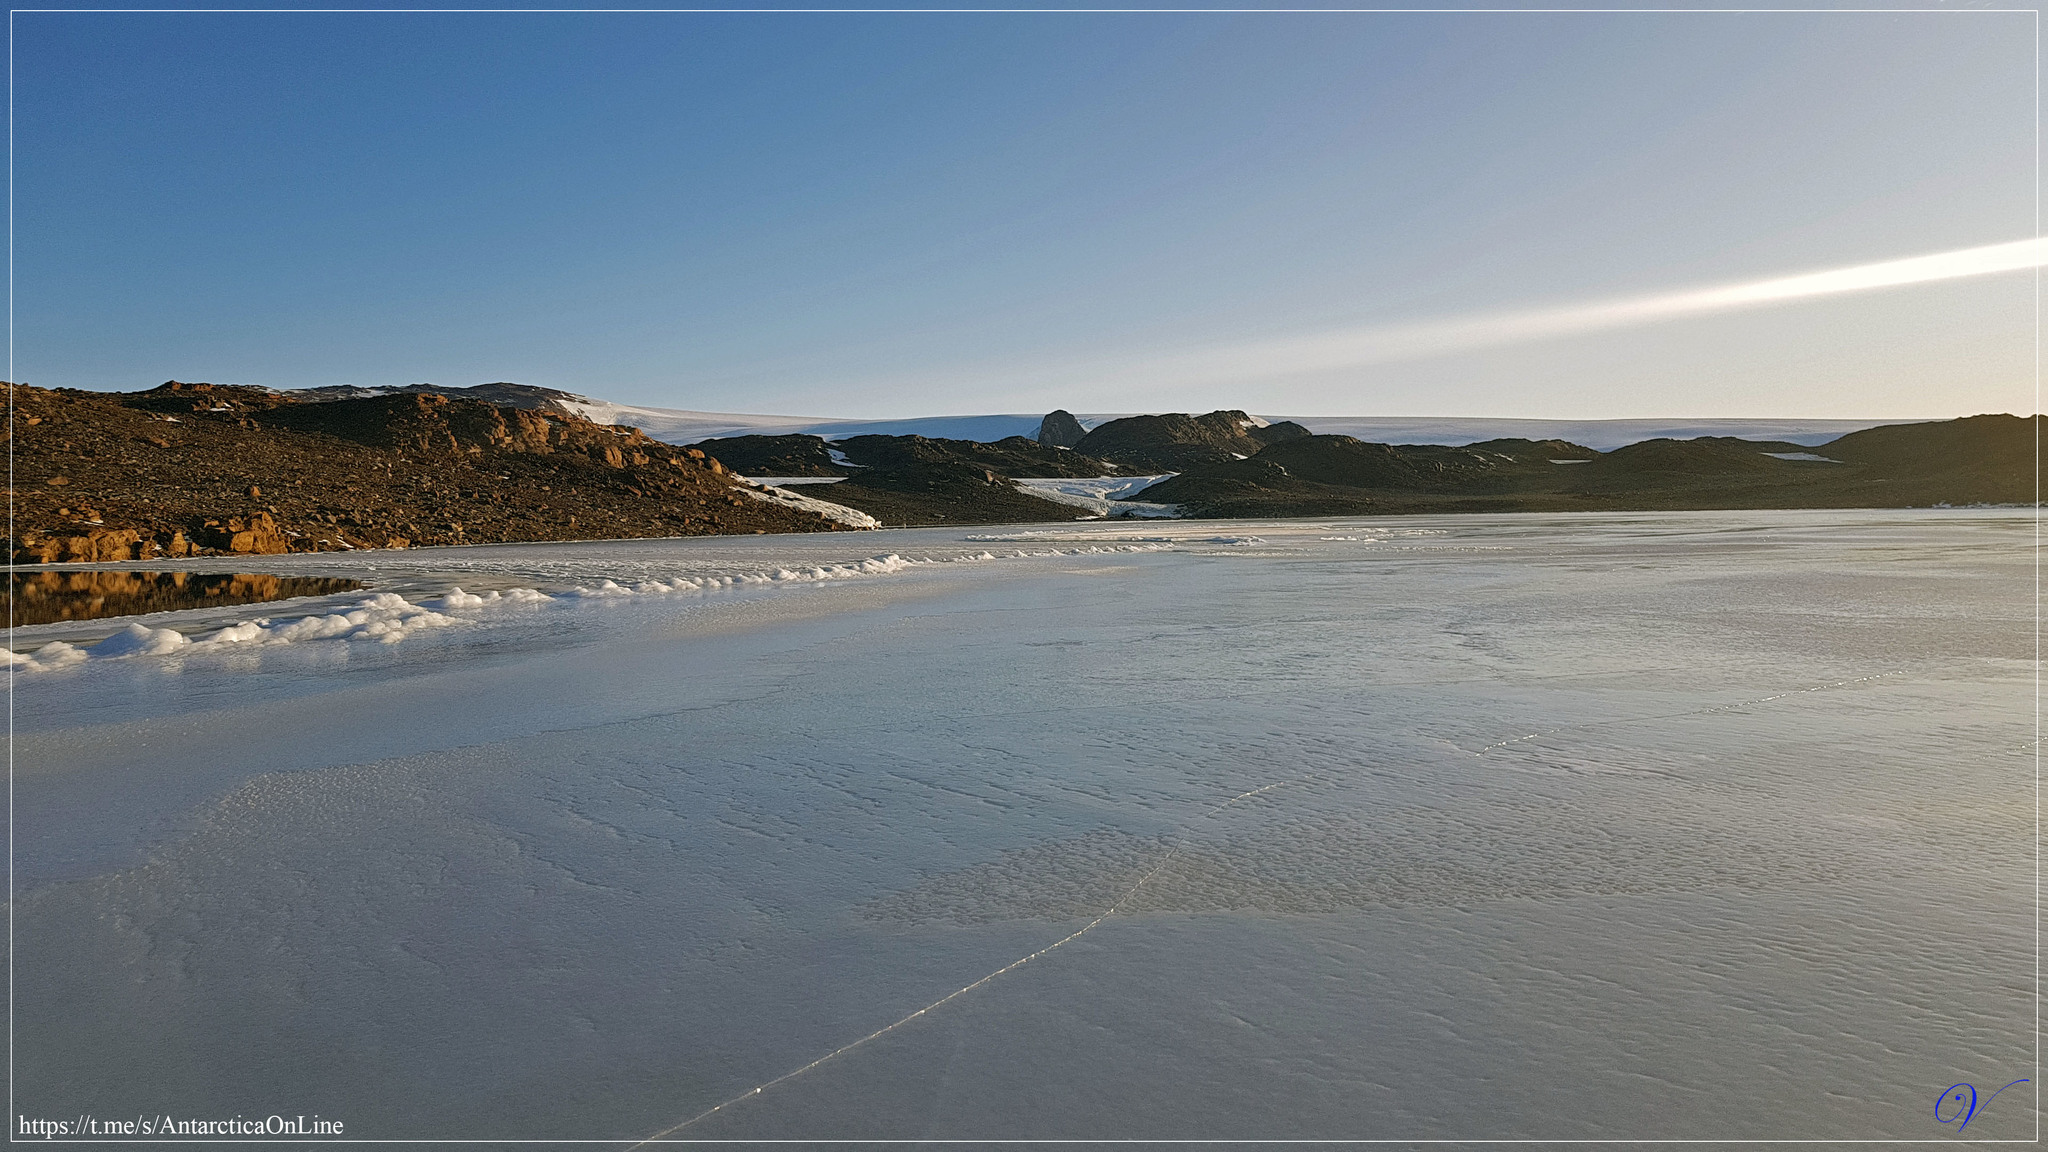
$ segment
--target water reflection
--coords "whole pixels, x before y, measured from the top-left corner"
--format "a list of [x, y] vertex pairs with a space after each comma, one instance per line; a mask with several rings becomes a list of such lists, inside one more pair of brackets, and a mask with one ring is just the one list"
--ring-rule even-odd
[[359, 581], [325, 577], [285, 577], [262, 574], [215, 574], [139, 571], [40, 571], [11, 575], [9, 588], [13, 625], [21, 626], [205, 607], [225, 606], [345, 592], [363, 587]]

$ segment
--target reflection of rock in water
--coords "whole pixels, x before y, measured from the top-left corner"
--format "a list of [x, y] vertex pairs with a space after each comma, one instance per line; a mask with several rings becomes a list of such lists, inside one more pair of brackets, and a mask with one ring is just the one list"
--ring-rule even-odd
[[338, 593], [363, 587], [357, 580], [321, 577], [284, 577], [261, 574], [200, 574], [181, 572], [121, 571], [48, 571], [16, 574], [9, 579], [12, 623], [19, 626], [74, 620], [82, 620], [202, 607], [232, 605]]

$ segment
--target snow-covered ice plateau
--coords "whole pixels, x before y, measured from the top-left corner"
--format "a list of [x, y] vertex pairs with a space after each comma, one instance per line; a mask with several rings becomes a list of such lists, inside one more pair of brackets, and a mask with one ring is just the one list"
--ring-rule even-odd
[[22, 1117], [315, 1117], [361, 1139], [1317, 1138], [1908, 1139], [1956, 1136], [1935, 1106], [1958, 1083], [1989, 1097], [1962, 1137], [2030, 1138], [2036, 1129], [2033, 512], [1954, 509], [1119, 523], [473, 548], [263, 558], [265, 571], [360, 578], [364, 593], [15, 630], [13, 779], [14, 1096]]

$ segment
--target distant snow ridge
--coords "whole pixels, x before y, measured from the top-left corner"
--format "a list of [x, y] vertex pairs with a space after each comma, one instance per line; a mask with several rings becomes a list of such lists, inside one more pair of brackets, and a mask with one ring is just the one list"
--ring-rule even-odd
[[553, 594], [525, 587], [474, 595], [456, 587], [441, 597], [416, 604], [394, 593], [377, 593], [346, 612], [276, 621], [266, 617], [235, 624], [196, 638], [169, 628], [152, 628], [137, 622], [87, 648], [56, 640], [28, 654], [0, 648], [0, 665], [22, 672], [56, 671], [94, 660], [181, 656], [326, 640], [396, 643], [420, 632], [481, 623], [491, 611], [655, 595], [702, 594], [740, 587], [814, 583], [887, 575], [931, 565], [992, 561], [997, 559], [1158, 551], [1173, 547], [1168, 543], [1149, 543], [1011, 552], [1007, 558], [986, 550], [942, 559], [904, 557], [893, 553], [853, 563], [778, 569], [768, 572], [637, 581], [628, 586], [609, 579]]

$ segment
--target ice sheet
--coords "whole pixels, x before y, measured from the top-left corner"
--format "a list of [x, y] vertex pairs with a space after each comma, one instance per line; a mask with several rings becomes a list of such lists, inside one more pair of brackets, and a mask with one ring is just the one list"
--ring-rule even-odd
[[[644, 1138], [689, 1122], [679, 1138], [1944, 1138], [1932, 1104], [1957, 1081], [1989, 1091], [2032, 1070], [2034, 770], [2031, 512], [1954, 511], [1472, 517], [1063, 527], [444, 551], [341, 559], [422, 610], [479, 618], [386, 644], [331, 640], [251, 649], [246, 663], [144, 653], [17, 677], [16, 1110], [27, 1116], [320, 1113], [362, 1138]], [[640, 581], [845, 564], [877, 544], [919, 564], [873, 578], [738, 584], [712, 594], [629, 593]], [[2028, 1138], [2036, 1116], [2025, 1084], [1973, 1119], [1966, 1137]], [[547, 603], [485, 618], [470, 589], [536, 588]]]

